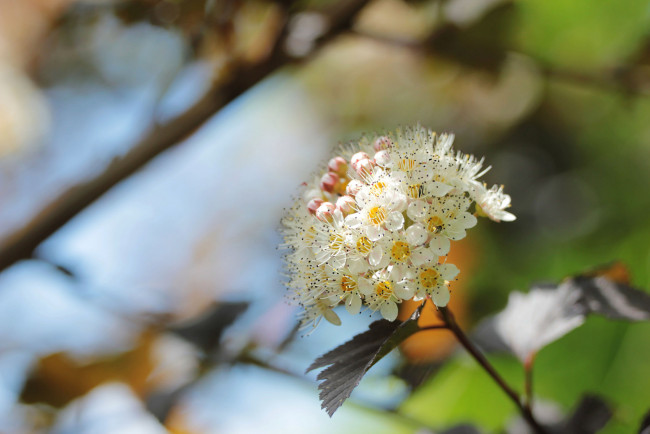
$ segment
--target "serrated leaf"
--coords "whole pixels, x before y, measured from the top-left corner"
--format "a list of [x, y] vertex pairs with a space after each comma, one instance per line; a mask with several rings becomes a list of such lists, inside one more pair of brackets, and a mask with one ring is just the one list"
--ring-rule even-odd
[[408, 337], [420, 330], [417, 321], [421, 310], [419, 308], [411, 318], [403, 322], [382, 320], [371, 323], [367, 331], [357, 335], [347, 342], [319, 357], [309, 366], [306, 372], [323, 367], [328, 367], [317, 376], [318, 381], [322, 380], [318, 387], [320, 391], [321, 406], [331, 417], [343, 403], [347, 399], [366, 373], [371, 367]]

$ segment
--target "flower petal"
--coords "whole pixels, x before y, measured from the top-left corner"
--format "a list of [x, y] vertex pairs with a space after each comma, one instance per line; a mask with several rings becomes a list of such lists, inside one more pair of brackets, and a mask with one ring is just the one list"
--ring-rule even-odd
[[338, 326], [341, 325], [341, 321], [339, 317], [333, 310], [329, 309], [323, 311], [323, 317], [329, 322], [333, 324]]
[[342, 252], [332, 257], [328, 263], [333, 267], [333, 268], [338, 269], [342, 268], [346, 263], [346, 256], [345, 252]]
[[349, 268], [351, 272], [355, 274], [359, 274], [363, 273], [368, 270], [368, 264], [366, 260], [359, 258], [349, 258], [347, 262]]
[[383, 303], [380, 309], [381, 314], [385, 319], [389, 321], [393, 321], [397, 318], [398, 312], [398, 307], [393, 301], [387, 301]]
[[409, 244], [413, 246], [418, 246], [423, 244], [427, 241], [428, 233], [425, 227], [421, 223], [413, 224], [406, 229], [406, 239]]
[[408, 217], [415, 221], [422, 219], [426, 214], [428, 210], [429, 206], [425, 201], [421, 200], [416, 200], [408, 205], [407, 212]]
[[389, 213], [386, 219], [385, 224], [386, 228], [392, 232], [393, 232], [402, 228], [404, 224], [404, 218], [401, 212], [394, 211]]
[[456, 265], [448, 263], [444, 264], [442, 264], [438, 266], [438, 270], [443, 279], [448, 281], [452, 280], [458, 275], [460, 271], [457, 267]]
[[441, 197], [445, 195], [454, 188], [453, 187], [453, 186], [443, 183], [435, 181], [434, 181], [428, 185], [428, 189], [431, 193], [434, 196]]
[[345, 219], [345, 223], [348, 227], [352, 228], [356, 228], [361, 226], [362, 225], [362, 221], [361, 214], [359, 213], [355, 213], [348, 215]]
[[373, 292], [373, 287], [371, 283], [368, 279], [361, 277], [358, 280], [358, 286], [359, 290], [363, 295], [367, 296], [372, 294]]
[[414, 288], [413, 288], [408, 285], [400, 284], [395, 287], [395, 295], [397, 295], [400, 299], [407, 300], [413, 298], [414, 294]]
[[413, 250], [411, 254], [411, 262], [416, 266], [420, 266], [430, 262], [438, 259], [434, 254], [431, 249], [425, 248], [424, 247]]
[[445, 307], [448, 303], [450, 299], [450, 292], [446, 286], [440, 286], [435, 289], [431, 295], [431, 298], [435, 305], [439, 307]]
[[348, 298], [345, 304], [346, 309], [349, 314], [355, 315], [359, 313], [361, 306], [361, 298], [356, 294], [351, 294]]
[[432, 251], [436, 254], [440, 256], [444, 256], [449, 252], [450, 248], [450, 242], [448, 238], [444, 236], [440, 235], [434, 235], [430, 241], [429, 245]]
[[372, 241], [376, 241], [382, 238], [383, 234], [383, 230], [378, 226], [374, 225], [368, 225], [366, 229], [366, 236]]

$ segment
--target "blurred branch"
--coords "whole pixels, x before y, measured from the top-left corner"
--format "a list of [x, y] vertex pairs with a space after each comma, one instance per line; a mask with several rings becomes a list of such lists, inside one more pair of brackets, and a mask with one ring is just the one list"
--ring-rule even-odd
[[31, 257], [37, 246], [111, 188], [137, 171], [159, 154], [182, 141], [225, 106], [281, 67], [307, 59], [312, 56], [325, 44], [350, 27], [356, 15], [366, 4], [369, 0], [351, 0], [338, 3], [333, 9], [323, 12], [322, 16], [329, 25], [326, 31], [314, 42], [314, 46], [307, 56], [300, 58], [290, 56], [285, 50], [285, 45], [290, 34], [289, 25], [292, 16], [283, 15], [283, 24], [268, 56], [256, 63], [235, 65], [227, 78], [216, 84], [194, 105], [184, 113], [164, 124], [153, 126], [147, 135], [132, 147], [130, 151], [121, 158], [117, 158], [100, 174], [65, 191], [49, 203], [21, 227], [0, 241], [0, 270], [5, 269], [17, 261]]
[[[648, 66], [635, 64], [619, 66], [595, 73], [578, 71], [557, 67], [529, 54], [513, 50], [500, 52], [496, 49], [491, 53], [483, 53], [480, 59], [468, 63], [467, 59], [455, 56], [456, 51], [444, 49], [449, 37], [448, 26], [438, 29], [425, 38], [418, 40], [397, 38], [375, 33], [352, 30], [351, 34], [384, 44], [415, 51], [423, 55], [438, 55], [474, 69], [494, 70], [508, 51], [524, 56], [533, 61], [545, 78], [567, 82], [599, 90], [619, 92], [629, 96], [650, 97], [650, 74], [647, 70]], [[468, 51], [474, 53], [478, 50], [458, 50], [458, 54]]]

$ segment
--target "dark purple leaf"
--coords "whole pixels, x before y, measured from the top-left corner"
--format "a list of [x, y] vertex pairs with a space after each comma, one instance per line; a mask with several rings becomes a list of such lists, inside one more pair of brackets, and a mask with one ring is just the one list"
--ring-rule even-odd
[[605, 316], [611, 319], [635, 321], [650, 320], [650, 294], [622, 283], [612, 280], [605, 276], [590, 277], [586, 276], [573, 277], [567, 284], [572, 286], [583, 295], [579, 303], [587, 314], [593, 313]]
[[357, 335], [347, 342], [319, 357], [308, 367], [307, 372], [319, 368], [328, 367], [318, 375], [317, 380], [322, 381], [319, 385], [321, 404], [321, 408], [325, 409], [331, 417], [350, 395], [367, 371], [377, 362], [407, 338], [419, 330], [417, 322], [421, 309], [418, 309], [411, 318], [404, 322], [381, 320], [371, 324], [368, 331]]
[[588, 395], [583, 397], [573, 414], [562, 426], [560, 432], [564, 434], [592, 434], [597, 432], [606, 425], [612, 416], [612, 412], [607, 404], [600, 398], [596, 396]]
[[171, 326], [169, 330], [197, 346], [207, 354], [212, 353], [216, 348], [223, 332], [230, 325], [247, 309], [249, 304], [246, 302], [223, 302], [216, 305], [206, 313], [190, 321]]

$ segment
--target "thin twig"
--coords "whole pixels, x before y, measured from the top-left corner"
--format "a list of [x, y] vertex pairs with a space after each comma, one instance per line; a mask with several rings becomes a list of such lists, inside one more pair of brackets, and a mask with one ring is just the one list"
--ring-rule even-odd
[[446, 329], [450, 328], [445, 324], [440, 324], [442, 325], [433, 325], [419, 328], [418, 333], [422, 331], [433, 330]]
[[524, 418], [537, 434], [547, 434], [545, 430], [535, 419], [530, 409], [524, 406], [521, 401], [518, 393], [511, 388], [480, 351], [469, 339], [458, 325], [453, 315], [447, 307], [438, 309], [442, 317], [448, 327], [456, 337], [459, 342], [472, 356], [479, 364], [494, 380], [515, 404]]
[[533, 369], [535, 357], [535, 353], [532, 353], [526, 360], [524, 364], [524, 372], [525, 390], [524, 394], [525, 398], [524, 406], [530, 411], [531, 411], [533, 403]]

